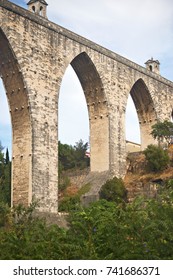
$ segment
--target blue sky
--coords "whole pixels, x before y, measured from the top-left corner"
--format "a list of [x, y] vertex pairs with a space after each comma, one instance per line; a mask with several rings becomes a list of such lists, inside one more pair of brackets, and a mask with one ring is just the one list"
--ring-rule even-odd
[[[168, 79], [173, 81], [173, 7], [172, 0], [90, 0], [84, 1], [78, 0], [47, 0], [48, 6], [48, 19], [85, 37], [125, 57], [143, 66], [146, 61], [152, 57], [159, 60], [161, 64], [160, 69], [161, 75]], [[81, 138], [85, 141], [88, 141], [89, 133], [88, 115], [84, 95], [77, 77], [69, 65], [64, 77], [61, 88], [59, 104], [59, 132], [60, 140], [64, 143], [73, 144]], [[11, 147], [11, 126], [6, 97], [1, 80], [0, 83], [0, 140], [5, 147]], [[133, 103], [130, 99], [127, 110], [126, 136], [129, 141], [140, 142], [140, 137], [136, 114]], [[12, 0], [10, 1], [27, 9], [26, 1], [22, 0]], [[74, 123], [70, 128], [67, 123]]]

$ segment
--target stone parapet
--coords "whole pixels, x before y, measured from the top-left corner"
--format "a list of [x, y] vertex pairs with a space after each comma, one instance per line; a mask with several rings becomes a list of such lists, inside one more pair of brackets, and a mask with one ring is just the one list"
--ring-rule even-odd
[[0, 6], [25, 18], [45, 27], [51, 31], [55, 32], [62, 35], [87, 47], [106, 56], [140, 72], [150, 77], [152, 77], [160, 82], [165, 84], [166, 85], [173, 87], [173, 82], [168, 80], [165, 78], [157, 74], [150, 71], [134, 62], [133, 62], [126, 58], [120, 55], [101, 46], [96, 43], [81, 36], [59, 25], [52, 22], [45, 18], [31, 12], [6, 0], [1, 0], [0, 5]]

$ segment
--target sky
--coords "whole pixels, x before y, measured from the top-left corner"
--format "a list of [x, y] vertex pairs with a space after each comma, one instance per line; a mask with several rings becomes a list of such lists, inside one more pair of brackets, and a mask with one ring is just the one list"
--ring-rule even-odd
[[[77, 0], [47, 0], [48, 5], [47, 10], [48, 19], [60, 25], [101, 45], [106, 48], [127, 58], [144, 67], [146, 61], [152, 57], [160, 61], [160, 71], [161, 75], [169, 80], [173, 81], [173, 0], [89, 0], [85, 1]], [[85, 142], [89, 141], [89, 128], [87, 107], [82, 89], [78, 79], [70, 65], [66, 71], [61, 86], [59, 104], [59, 138], [61, 142], [74, 145], [79, 139], [83, 139]], [[11, 148], [11, 124], [5, 92], [2, 83], [0, 79], [0, 140], [3, 146]], [[140, 135], [138, 121], [133, 102], [129, 97], [128, 106], [126, 112], [126, 137], [128, 140], [140, 143]], [[26, 0], [12, 0], [10, 1], [27, 9]]]

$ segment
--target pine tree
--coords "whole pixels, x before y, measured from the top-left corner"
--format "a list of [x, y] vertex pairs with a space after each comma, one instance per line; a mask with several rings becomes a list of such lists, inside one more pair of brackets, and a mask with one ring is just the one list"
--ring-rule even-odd
[[9, 152], [7, 147], [6, 152], [6, 157], [5, 161], [6, 165], [8, 164], [10, 160], [9, 159]]
[[0, 144], [0, 202], [8, 203], [10, 206], [11, 196], [11, 163], [9, 157], [9, 152], [7, 148], [6, 152], [6, 155], [5, 158], [3, 152], [2, 152], [4, 148], [1, 144], [1, 141]]

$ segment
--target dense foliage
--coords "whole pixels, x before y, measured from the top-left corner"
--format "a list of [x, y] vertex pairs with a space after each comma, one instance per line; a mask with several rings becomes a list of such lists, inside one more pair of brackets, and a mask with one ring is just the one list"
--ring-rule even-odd
[[116, 177], [114, 177], [114, 178], [107, 181], [101, 188], [99, 195], [101, 199], [105, 199], [108, 201], [113, 201], [118, 202], [127, 201], [127, 191], [124, 184], [123, 180]]
[[47, 226], [44, 220], [32, 217], [33, 206], [27, 209], [20, 207], [11, 211], [7, 206], [0, 205], [0, 259], [57, 259], [61, 260], [84, 259], [109, 259], [113, 260], [118, 259], [173, 259], [173, 238], [172, 234], [173, 230], [173, 185], [171, 180], [165, 189], [160, 192], [156, 199], [150, 199], [138, 198], [131, 203], [121, 204], [104, 200], [96, 202], [87, 208], [80, 208], [69, 213], [69, 227], [65, 229], [60, 228], [56, 225]]
[[10, 205], [11, 195], [11, 163], [9, 159], [9, 153], [7, 148], [6, 152], [5, 157], [3, 153], [3, 148], [0, 142], [0, 202], [4, 202]]
[[73, 168], [77, 168], [82, 169], [88, 166], [89, 166], [89, 159], [90, 158], [86, 157], [86, 152], [88, 147], [88, 143], [85, 143], [81, 140], [78, 141], [75, 146], [70, 145], [66, 144], [62, 144], [59, 140], [58, 146], [59, 156], [59, 168], [60, 172], [64, 170], [72, 169]]
[[81, 207], [81, 196], [85, 194], [90, 191], [91, 185], [90, 183], [84, 185], [73, 195], [65, 195], [62, 200], [59, 201], [59, 205], [58, 210], [61, 211], [66, 212], [79, 210]]
[[167, 143], [167, 144], [171, 143], [173, 140], [173, 123], [166, 120], [162, 122], [158, 122], [152, 126], [152, 131], [151, 133], [154, 139], [158, 139], [157, 140], [160, 146], [164, 141], [164, 139]]
[[144, 151], [144, 152], [147, 162], [148, 171], [155, 172], [163, 171], [163, 170], [167, 168], [170, 161], [169, 157], [168, 152], [167, 150], [164, 150], [160, 147], [153, 145], [149, 145]]
[[[148, 199], [141, 197], [136, 198], [133, 202], [127, 203], [127, 193], [122, 180], [115, 178], [107, 182], [102, 188], [100, 194], [100, 201], [93, 203], [89, 207], [83, 208], [80, 203], [80, 196], [89, 190], [90, 185], [83, 186], [75, 196], [66, 198], [61, 205], [59, 210], [68, 212], [68, 228], [61, 228], [55, 224], [49, 225], [42, 219], [35, 217], [35, 203], [28, 208], [20, 206], [11, 209], [8, 204], [10, 204], [10, 173], [11, 165], [7, 151], [5, 156], [3, 153], [3, 148], [0, 144], [0, 259], [18, 259], [23, 260], [27, 259], [54, 260], [56, 259], [61, 260], [108, 259], [113, 260], [120, 259], [124, 260], [137, 259], [173, 259], [173, 179], [169, 180], [165, 184], [160, 186], [155, 199]], [[61, 146], [59, 150], [62, 167], [65, 171], [69, 168], [70, 156], [73, 162], [73, 168], [76, 166], [74, 161], [81, 158], [81, 164], [79, 168], [82, 168], [85, 158], [84, 153], [87, 147], [83, 142], [79, 142], [75, 147], [66, 146], [60, 143]], [[153, 171], [158, 170], [162, 161], [165, 162], [164, 158], [166, 153], [163, 149], [153, 146], [148, 148], [148, 161]], [[64, 184], [68, 184], [68, 179]], [[149, 162], [150, 155], [152, 160]]]

